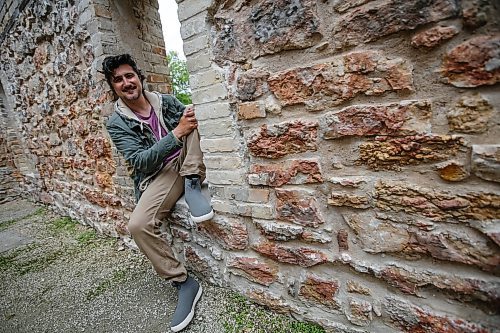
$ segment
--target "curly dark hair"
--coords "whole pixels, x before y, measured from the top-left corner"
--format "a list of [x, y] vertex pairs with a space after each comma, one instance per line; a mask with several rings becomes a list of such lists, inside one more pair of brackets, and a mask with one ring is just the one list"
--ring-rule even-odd
[[113, 76], [114, 70], [120, 66], [124, 64], [130, 65], [139, 78], [142, 83], [145, 79], [145, 77], [130, 54], [120, 54], [122, 55], [109, 56], [105, 58], [102, 63], [102, 72], [105, 76], [109, 86], [114, 91], [113, 87], [111, 83]]

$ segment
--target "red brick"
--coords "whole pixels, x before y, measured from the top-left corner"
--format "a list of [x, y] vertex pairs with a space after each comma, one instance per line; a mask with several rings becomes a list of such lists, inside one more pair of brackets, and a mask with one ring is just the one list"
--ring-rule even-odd
[[263, 262], [256, 258], [244, 257], [235, 257], [230, 260], [227, 265], [230, 267], [235, 268], [242, 271], [245, 277], [254, 282], [267, 286], [276, 281], [277, 277], [278, 270], [277, 266]]

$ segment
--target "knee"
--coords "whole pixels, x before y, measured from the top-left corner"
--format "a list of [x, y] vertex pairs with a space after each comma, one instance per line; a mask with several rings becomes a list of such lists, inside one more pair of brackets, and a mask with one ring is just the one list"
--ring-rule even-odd
[[147, 227], [147, 222], [143, 217], [132, 214], [129, 221], [128, 225], [128, 229], [130, 233], [133, 237], [141, 234], [145, 232]]

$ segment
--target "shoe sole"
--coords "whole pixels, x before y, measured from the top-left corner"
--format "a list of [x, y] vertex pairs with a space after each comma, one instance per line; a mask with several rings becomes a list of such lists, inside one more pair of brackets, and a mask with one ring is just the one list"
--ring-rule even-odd
[[206, 221], [212, 219], [212, 218], [214, 215], [214, 213], [213, 208], [210, 212], [204, 215], [196, 217], [190, 214], [190, 216], [193, 221], [193, 222], [198, 223]]
[[193, 302], [192, 308], [190, 312], [186, 318], [179, 324], [173, 327], [171, 327], [171, 331], [176, 332], [178, 332], [187, 327], [193, 318], [194, 317], [195, 307], [197, 303], [201, 297], [202, 293], [202, 287], [200, 283], [199, 288], [199, 289]]

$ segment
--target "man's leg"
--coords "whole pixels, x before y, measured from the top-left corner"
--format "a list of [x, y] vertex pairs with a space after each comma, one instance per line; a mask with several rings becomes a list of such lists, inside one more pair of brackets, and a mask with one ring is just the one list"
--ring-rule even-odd
[[143, 193], [132, 214], [128, 225], [128, 229], [140, 250], [151, 262], [157, 273], [163, 278], [168, 280], [181, 282], [186, 280], [187, 274], [186, 270], [182, 263], [176, 259], [170, 246], [161, 234], [160, 227], [163, 220], [182, 194], [184, 189], [184, 183], [183, 179], [175, 169], [170, 165], [166, 165], [158, 174]]
[[205, 198], [201, 192], [201, 183], [205, 177], [205, 167], [203, 163], [203, 155], [200, 148], [200, 140], [198, 131], [194, 130], [187, 136], [183, 138], [184, 146], [179, 156], [175, 162], [176, 169], [179, 170], [180, 175], [185, 177], [185, 200], [188, 205], [192, 220], [197, 223], [209, 220], [213, 217], [214, 213], [209, 201]]

